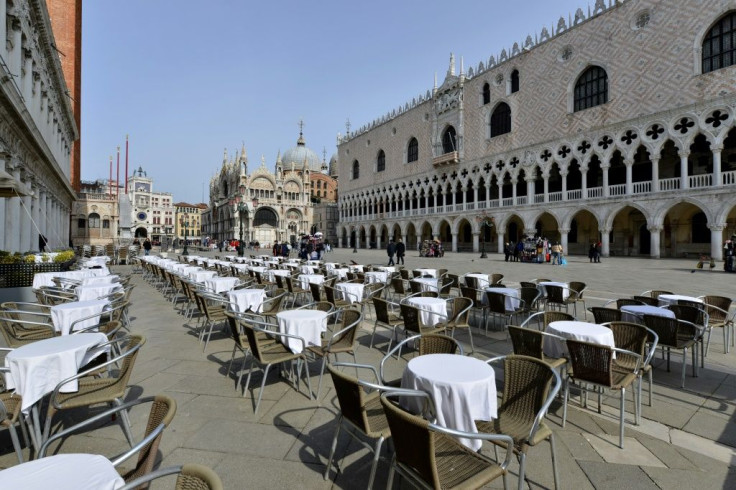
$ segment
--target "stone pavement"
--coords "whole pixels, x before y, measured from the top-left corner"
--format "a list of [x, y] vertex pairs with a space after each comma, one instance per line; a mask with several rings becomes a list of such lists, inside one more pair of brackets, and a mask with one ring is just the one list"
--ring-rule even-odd
[[[328, 376], [319, 401], [310, 401], [303, 382], [298, 393], [289, 383], [270, 374], [258, 415], [253, 415], [253, 396], [258, 396], [261, 376], [257, 370], [250, 385], [257, 387], [244, 398], [235, 386], [236, 374], [226, 375], [233, 344], [222, 332], [215, 332], [206, 353], [198, 341], [194, 322], [187, 322], [160, 294], [136, 275], [131, 312], [134, 331], [148, 338], [135, 364], [128, 398], [164, 393], [178, 400], [178, 410], [171, 427], [166, 429], [160, 449], [163, 466], [192, 462], [209, 465], [221, 476], [226, 488], [364, 488], [372, 459], [368, 451], [342, 433], [337, 454], [345, 454], [338, 474], [333, 466], [326, 481], [322, 478], [339, 408]], [[618, 428], [618, 394], [606, 399], [601, 416], [592, 397], [586, 409], [579, 408], [576, 396], [571, 404], [566, 428], [560, 428], [562, 405], [554, 402], [548, 420], [555, 433], [562, 488], [736, 488], [736, 425], [736, 351], [724, 355], [722, 332], [716, 331], [713, 336], [705, 367], [695, 379], [688, 368], [685, 390], [679, 388], [680, 355], [674, 354], [669, 374], [659, 355], [655, 362], [653, 407], [647, 406], [645, 383], [642, 425], [633, 426], [633, 403], [628, 398], [625, 450], [616, 447]], [[733, 296], [736, 276], [717, 271], [694, 271], [695, 260], [617, 258], [603, 259], [601, 264], [589, 264], [587, 257], [570, 257], [566, 267], [543, 264], [504, 263], [502, 255], [490, 254], [488, 259], [479, 259], [477, 254], [448, 254], [442, 259], [419, 258], [414, 251], [407, 259], [407, 267], [444, 267], [453, 272], [501, 272], [509, 285], [539, 277], [565, 281], [578, 280], [589, 284], [585, 296], [587, 307], [601, 305], [606, 299], [631, 295], [649, 289], [667, 289], [690, 295], [713, 294]], [[112, 457], [125, 449], [123, 433], [117, 425], [110, 425], [66, 439], [59, 452], [98, 452]], [[551, 488], [553, 484], [548, 444], [530, 449], [527, 466], [527, 487]], [[476, 357], [483, 359], [510, 352], [510, 344], [501, 332], [489, 331], [487, 335], [475, 329]], [[372, 320], [363, 322], [357, 353], [358, 362], [377, 365], [386, 349], [385, 336], [369, 349]], [[361, 263], [386, 263], [385, 252], [341, 249], [326, 256], [331, 261], [357, 260]], [[16, 464], [6, 430], [0, 433], [0, 468]], [[143, 432], [147, 415], [143, 409], [131, 413], [135, 435]], [[388, 467], [386, 461], [379, 464], [376, 487], [384, 488]], [[77, 411], [60, 418], [65, 425], [84, 417], [86, 411]], [[316, 393], [319, 362], [310, 363], [312, 389]], [[509, 482], [515, 487], [518, 465], [514, 459]], [[394, 361], [390, 367], [398, 376], [404, 361]], [[240, 367], [241, 356], [236, 358], [235, 369]], [[127, 273], [128, 266], [114, 268]]]

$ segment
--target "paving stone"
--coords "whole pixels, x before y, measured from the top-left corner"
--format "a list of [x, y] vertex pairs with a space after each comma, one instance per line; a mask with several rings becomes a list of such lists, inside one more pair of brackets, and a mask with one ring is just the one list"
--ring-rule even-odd
[[297, 437], [293, 432], [286, 431], [281, 428], [263, 424], [242, 422], [220, 419], [211, 419], [187, 440], [184, 447], [196, 449], [256, 456], [263, 458], [283, 459], [295, 442]]
[[662, 462], [664, 463], [667, 468], [689, 470], [694, 470], [698, 468], [689, 460], [682, 455], [669, 441], [661, 440], [649, 437], [641, 437], [637, 436], [637, 440], [644, 446]]
[[619, 442], [618, 436], [608, 435], [602, 435], [598, 436], [591, 434], [582, 434], [597, 453], [602, 457], [605, 462], [614, 464], [665, 467], [665, 464], [635, 438], [631, 437], [624, 437], [623, 450], [618, 446]]
[[583, 470], [593, 486], [598, 490], [619, 490], [622, 488], [635, 488], [638, 490], [655, 489], [659, 488], [640, 467], [631, 465], [625, 465], [611, 464], [589, 461], [579, 461], [579, 465]]

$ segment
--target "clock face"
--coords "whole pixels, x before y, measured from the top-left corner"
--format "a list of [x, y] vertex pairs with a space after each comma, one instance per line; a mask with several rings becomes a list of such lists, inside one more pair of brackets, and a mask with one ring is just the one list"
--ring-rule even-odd
[[147, 217], [147, 214], [144, 212], [139, 212], [137, 215], [138, 220], [141, 221], [145, 221]]

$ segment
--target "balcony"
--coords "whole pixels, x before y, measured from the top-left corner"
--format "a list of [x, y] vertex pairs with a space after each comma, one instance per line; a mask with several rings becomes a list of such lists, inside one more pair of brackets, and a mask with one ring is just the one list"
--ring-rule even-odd
[[454, 151], [452, 152], [446, 153], [437, 157], [433, 158], [432, 162], [433, 162], [434, 167], [439, 167], [449, 165], [457, 164], [459, 161], [458, 151]]

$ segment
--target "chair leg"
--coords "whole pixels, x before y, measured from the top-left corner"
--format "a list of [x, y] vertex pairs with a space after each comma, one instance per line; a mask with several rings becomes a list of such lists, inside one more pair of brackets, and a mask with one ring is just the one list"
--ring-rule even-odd
[[[19, 463], [23, 463], [23, 457], [20, 442], [14, 424], [8, 426], [9, 429], [12, 443], [18, 459]], [[22, 424], [22, 420], [20, 423]]]
[[380, 437], [376, 443], [374, 449], [374, 456], [368, 483], [368, 489], [372, 489], [376, 471], [378, 463], [380, 456], [380, 452], [384, 439], [383, 437]]
[[328, 353], [324, 353], [326, 354], [323, 357], [318, 384], [317, 399], [318, 400], [320, 399], [321, 389], [324, 372], [327, 360]]
[[324, 475], [324, 479], [327, 480], [332, 463], [337, 444], [338, 440], [339, 433], [341, 428], [343, 416], [341, 414], [338, 419], [337, 425], [334, 436], [329, 456], [327, 462], [326, 469]]
[[685, 375], [687, 359], [687, 348], [683, 349], [683, 360], [682, 364], [681, 381], [681, 388], [684, 388], [685, 382]]
[[265, 384], [267, 379], [267, 375], [269, 370], [271, 366], [271, 364], [267, 364], [264, 370], [262, 383], [257, 402], [254, 411], [255, 415], [258, 411], [259, 406], [262, 398], [263, 392], [265, 388]]
[[562, 426], [564, 429], [566, 422], [567, 412], [567, 408], [569, 393], [569, 381], [565, 383], [564, 391], [563, 408], [563, 415]]
[[[133, 436], [132, 436], [130, 419], [127, 410], [121, 410], [119, 419], [121, 423], [122, 429], [131, 448], [134, 446]], [[117, 398], [113, 400], [114, 405], [119, 406], [123, 405], [123, 401]]]
[[650, 369], [648, 374], [649, 380], [648, 379], [649, 387], [649, 405], [651, 408], [652, 404], [652, 400], [653, 380], [653, 374], [651, 369]]
[[620, 395], [620, 419], [619, 442], [619, 447], [623, 450], [624, 433], [625, 416], [625, 388], [622, 387]]
[[519, 456], [519, 467], [518, 486], [518, 490], [523, 490], [524, 485], [525, 481], [524, 476], [525, 478], [525, 473], [526, 453], [522, 451]]
[[552, 465], [553, 473], [555, 488], [556, 490], [560, 488], [558, 473], [556, 457], [556, 451], [554, 437], [553, 433], [550, 433], [549, 439]]
[[[393, 487], [393, 481], [395, 470], [396, 459], [394, 453], [394, 455], [391, 462], [388, 476], [386, 488], [388, 489], [392, 489]], [[504, 477], [505, 479], [505, 474]]]

